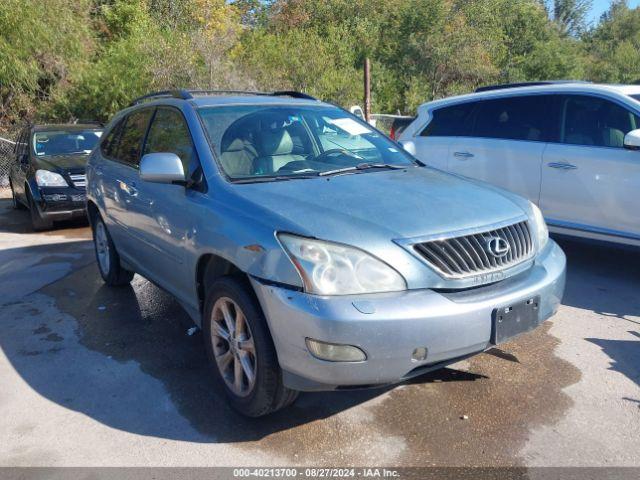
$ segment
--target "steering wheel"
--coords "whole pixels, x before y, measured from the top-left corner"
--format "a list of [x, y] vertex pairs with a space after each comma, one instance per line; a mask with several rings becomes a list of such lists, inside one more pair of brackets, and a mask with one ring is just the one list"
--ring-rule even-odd
[[341, 155], [353, 158], [360, 159], [361, 158], [347, 150], [339, 148], [335, 148], [333, 149], [327, 150], [315, 157], [313, 160], [315, 162], [323, 160], [326, 158], [328, 158]]

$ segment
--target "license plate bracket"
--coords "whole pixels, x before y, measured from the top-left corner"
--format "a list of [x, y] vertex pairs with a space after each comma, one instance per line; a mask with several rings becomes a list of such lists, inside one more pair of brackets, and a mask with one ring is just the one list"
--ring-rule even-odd
[[509, 339], [518, 335], [532, 330], [539, 325], [539, 313], [540, 297], [536, 296], [517, 303], [495, 309], [492, 314], [492, 320], [491, 343], [496, 344], [502, 343]]

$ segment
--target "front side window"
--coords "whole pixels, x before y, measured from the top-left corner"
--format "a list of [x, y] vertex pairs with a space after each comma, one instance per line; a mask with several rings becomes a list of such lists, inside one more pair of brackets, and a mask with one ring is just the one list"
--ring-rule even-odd
[[420, 134], [420, 136], [435, 137], [466, 136], [471, 135], [472, 113], [474, 108], [478, 102], [472, 102], [463, 104], [440, 108], [433, 112], [433, 118]]
[[182, 161], [185, 174], [189, 177], [197, 167], [196, 154], [188, 127], [182, 115], [178, 110], [170, 108], [158, 108], [148, 132], [147, 139], [145, 145], [144, 154], [151, 153], [158, 153], [163, 152], [176, 154]]
[[89, 154], [100, 138], [102, 134], [102, 130], [98, 129], [89, 129], [85, 130], [65, 130], [39, 131], [34, 133], [33, 138], [33, 148], [36, 155], [45, 157], [76, 154]]
[[623, 148], [624, 138], [627, 132], [640, 128], [640, 117], [618, 104], [602, 98], [582, 95], [561, 96], [561, 104], [562, 120], [560, 141], [565, 144], [590, 146]]
[[211, 144], [223, 170], [231, 179], [272, 178], [313, 176], [333, 172], [337, 169], [357, 169], [357, 173], [364, 173], [384, 166], [407, 167], [416, 165], [412, 159], [395, 144], [352, 115], [336, 107], [283, 105], [279, 106], [247, 105], [201, 108], [199, 113]]
[[118, 160], [128, 165], [137, 166], [139, 162], [142, 144], [153, 110], [151, 108], [132, 112], [126, 119], [123, 125], [116, 151], [114, 157]]
[[549, 97], [542, 95], [532, 96], [512, 97], [481, 101], [475, 123], [474, 136], [488, 138], [529, 141], [547, 141], [548, 137], [547, 133], [549, 121]]

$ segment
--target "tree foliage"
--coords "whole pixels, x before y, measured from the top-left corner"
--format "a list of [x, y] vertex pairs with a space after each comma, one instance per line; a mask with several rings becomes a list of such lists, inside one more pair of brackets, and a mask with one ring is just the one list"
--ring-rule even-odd
[[[30, 119], [57, 121], [92, 118], [106, 120], [134, 97], [154, 90], [181, 87], [212, 89], [297, 89], [346, 106], [361, 102], [364, 57], [372, 59], [373, 109], [382, 112], [414, 112], [417, 105], [431, 99], [464, 92], [486, 83], [568, 78], [613, 82], [640, 82], [640, 9], [630, 9], [624, 0], [614, 0], [611, 8], [595, 26], [587, 26], [584, 18], [592, 0], [99, 0], [3, 0], [0, 4], [0, 127]], [[39, 15], [25, 16], [23, 11], [39, 11]]]

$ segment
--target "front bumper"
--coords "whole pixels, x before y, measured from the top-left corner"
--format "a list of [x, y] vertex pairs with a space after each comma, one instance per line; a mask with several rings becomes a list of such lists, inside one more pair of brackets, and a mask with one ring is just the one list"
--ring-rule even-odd
[[[431, 290], [413, 290], [380, 294], [322, 297], [284, 288], [252, 279], [253, 285], [268, 322], [287, 387], [300, 390], [330, 390], [340, 387], [362, 387], [395, 383], [473, 354], [481, 352], [491, 347], [492, 314], [495, 308], [510, 305], [539, 295], [539, 318], [541, 323], [556, 312], [564, 292], [566, 259], [564, 254], [554, 241], [550, 240], [531, 268], [522, 273], [493, 285], [449, 293], [438, 292]], [[363, 350], [368, 357], [365, 361], [354, 363], [322, 361], [312, 356], [304, 343], [307, 337], [326, 342], [353, 345]], [[412, 360], [413, 349], [427, 347], [428, 355], [424, 361]]]
[[54, 221], [85, 217], [86, 215], [86, 190], [70, 187], [47, 187], [39, 189], [35, 204], [36, 203], [40, 216]]

